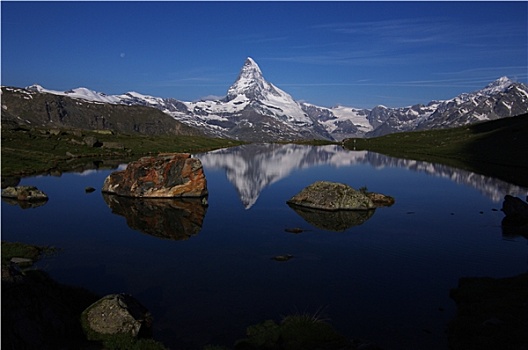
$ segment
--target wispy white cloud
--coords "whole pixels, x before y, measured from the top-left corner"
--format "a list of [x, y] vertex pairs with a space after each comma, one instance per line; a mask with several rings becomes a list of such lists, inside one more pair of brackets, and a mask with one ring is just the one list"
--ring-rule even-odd
[[[349, 43], [342, 47], [359, 46], [364, 52], [371, 51], [364, 57], [382, 57], [395, 60], [411, 55], [414, 62], [418, 59], [441, 58], [447, 60], [463, 59], [476, 54], [485, 55], [526, 55], [526, 45], [520, 47], [512, 43], [512, 38], [519, 38], [527, 43], [528, 37], [525, 23], [524, 28], [517, 23], [504, 22], [491, 24], [485, 22], [468, 24], [448, 18], [421, 18], [381, 20], [330, 23], [311, 26], [314, 30], [337, 34], [340, 38], [348, 37]], [[449, 57], [445, 53], [449, 51]], [[352, 58], [362, 58], [357, 56]]]
[[359, 87], [363, 86], [384, 87], [468, 87], [483, 86], [499, 78], [498, 76], [489, 79], [483, 78], [466, 79], [462, 78], [456, 79], [407, 80], [391, 81], [375, 81], [370, 79], [366, 80], [359, 80], [345, 83], [341, 82], [302, 83], [286, 83], [276, 84], [282, 87], [325, 87], [354, 86]]
[[526, 37], [526, 28], [519, 27], [519, 23], [511, 23], [507, 21], [500, 23], [500, 28], [496, 28], [497, 24], [490, 24], [485, 22], [478, 24], [473, 23], [470, 25], [444, 17], [433, 18], [429, 17], [422, 18], [413, 18], [382, 20], [329, 23], [325, 24], [312, 26], [313, 29], [356, 36], [360, 36], [371, 39], [375, 39], [386, 42], [399, 43], [446, 43], [453, 44], [465, 42], [469, 43], [482, 40], [523, 35]]

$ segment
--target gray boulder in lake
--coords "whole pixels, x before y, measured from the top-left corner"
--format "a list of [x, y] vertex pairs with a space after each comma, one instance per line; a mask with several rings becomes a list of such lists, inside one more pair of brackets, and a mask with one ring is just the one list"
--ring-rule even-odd
[[126, 294], [111, 294], [100, 299], [83, 311], [81, 318], [84, 329], [89, 339], [95, 340], [102, 336], [108, 335], [125, 334], [136, 337], [140, 334], [150, 333], [152, 319], [149, 311], [135, 299], [131, 296]]
[[318, 181], [306, 187], [286, 203], [311, 208], [325, 210], [369, 210], [377, 208], [370, 198], [365, 194], [345, 184], [325, 181]]

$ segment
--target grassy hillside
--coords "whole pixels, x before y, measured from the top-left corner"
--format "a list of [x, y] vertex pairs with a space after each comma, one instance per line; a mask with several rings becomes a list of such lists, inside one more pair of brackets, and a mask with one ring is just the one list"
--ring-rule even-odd
[[101, 167], [113, 167], [121, 162], [136, 159], [147, 154], [156, 154], [160, 152], [198, 152], [237, 145], [241, 142], [206, 137], [201, 130], [185, 125], [159, 110], [151, 107], [104, 104], [91, 102], [45, 93], [36, 93], [18, 88], [2, 87], [2, 126], [1, 163], [2, 185], [8, 177], [45, 173], [59, 173], [65, 171], [79, 171]]
[[528, 113], [515, 117], [507, 118], [451, 129], [398, 133], [370, 139], [348, 139], [343, 142], [347, 149], [367, 150], [395, 157], [441, 163], [452, 166], [499, 178], [509, 182], [528, 187]]
[[201, 152], [214, 149], [238, 145], [242, 142], [230, 140], [216, 139], [200, 136], [178, 135], [160, 135], [154, 136], [111, 132], [107, 130], [100, 131], [92, 130], [32, 128], [4, 123], [2, 119], [1, 169], [2, 181], [8, 177], [45, 173], [59, 173], [65, 171], [79, 171], [102, 167], [112, 167], [121, 162], [136, 159], [144, 155], [165, 152]]

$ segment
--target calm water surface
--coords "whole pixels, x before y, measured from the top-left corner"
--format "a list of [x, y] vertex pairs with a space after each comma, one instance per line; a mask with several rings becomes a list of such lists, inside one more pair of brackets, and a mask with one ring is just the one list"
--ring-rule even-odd
[[[448, 294], [462, 276], [510, 277], [528, 271], [528, 246], [526, 238], [503, 236], [500, 225], [503, 215], [500, 210], [504, 194], [526, 197], [528, 190], [487, 177], [434, 164], [396, 159], [372, 153], [346, 151], [336, 146], [249, 145], [197, 155], [204, 165], [210, 194], [208, 208], [175, 201], [163, 204], [140, 201], [125, 202], [104, 196], [99, 191], [109, 170], [22, 179], [21, 185], [34, 185], [48, 194], [50, 199], [43, 207], [27, 209], [2, 201], [2, 240], [57, 246], [61, 252], [37, 264], [60, 283], [85, 287], [101, 295], [123, 292], [132, 294], [153, 313], [155, 337], [174, 349], [200, 349], [204, 344], [232, 345], [236, 339], [244, 336], [246, 327], [267, 319], [277, 320], [291, 313], [318, 314], [345, 335], [374, 341], [385, 349], [447, 349], [446, 324], [454, 317], [456, 309]], [[363, 223], [344, 228], [343, 224], [355, 222], [329, 220], [323, 225], [294, 211], [285, 202], [295, 194], [317, 180], [344, 182], [357, 189], [363, 187], [395, 197], [396, 203], [391, 207], [378, 209]], [[287, 262], [273, 261], [272, 256], [290, 254], [295, 257]], [[178, 221], [184, 212], [177, 208], [184, 208], [193, 216], [188, 220]], [[285, 229], [295, 227], [305, 229], [301, 234], [287, 233]], [[99, 190], [90, 195], [83, 191], [88, 185]]]

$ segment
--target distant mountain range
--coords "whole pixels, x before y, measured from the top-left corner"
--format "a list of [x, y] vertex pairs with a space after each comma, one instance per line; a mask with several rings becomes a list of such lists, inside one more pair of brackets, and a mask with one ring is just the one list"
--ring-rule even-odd
[[[520, 115], [528, 111], [528, 88], [525, 84], [514, 82], [506, 77], [501, 77], [480, 90], [469, 93], [464, 93], [451, 99], [442, 101], [431, 101], [427, 105], [417, 104], [409, 107], [393, 108], [378, 106], [371, 109], [363, 109], [341, 106], [329, 108], [296, 101], [287, 93], [265, 80], [259, 67], [253, 59], [247, 58], [236, 81], [230, 86], [225, 97], [221, 99], [190, 102], [180, 101], [173, 98], [163, 98], [145, 95], [135, 92], [130, 92], [120, 95], [108, 95], [85, 88], [79, 88], [63, 92], [46, 89], [38, 85], [33, 85], [24, 89], [2, 87], [2, 94], [24, 94], [26, 103], [35, 103], [38, 99], [32, 98], [37, 94], [48, 94], [59, 96], [61, 100], [70, 99], [95, 104], [151, 107], [160, 110], [178, 122], [196, 129], [209, 136], [229, 138], [250, 141], [273, 141], [303, 139], [315, 139], [340, 140], [352, 137], [374, 137], [396, 132], [456, 127], [472, 123]], [[20, 116], [20, 108], [5, 102], [3, 97], [2, 106], [2, 114], [7, 113], [19, 117], [20, 121], [41, 119], [44, 124], [46, 115], [30, 115]], [[60, 120], [67, 127], [69, 119], [65, 117]], [[86, 119], [94, 119], [92, 114]], [[158, 115], [158, 120], [166, 119]], [[92, 124], [85, 128], [95, 128]]]

